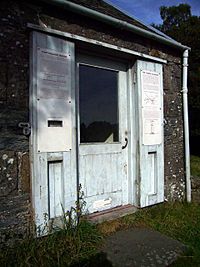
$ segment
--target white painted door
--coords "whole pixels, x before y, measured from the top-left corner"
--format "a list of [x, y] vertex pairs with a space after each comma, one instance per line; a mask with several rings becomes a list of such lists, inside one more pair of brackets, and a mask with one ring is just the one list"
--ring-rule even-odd
[[155, 204], [164, 201], [164, 159], [163, 122], [163, 82], [162, 65], [157, 63], [142, 61], [138, 60], [135, 65], [136, 86], [138, 117], [138, 126], [139, 152], [138, 156], [139, 160], [138, 172], [139, 200], [139, 206], [143, 207]]
[[30, 79], [31, 83], [30, 100], [30, 107], [31, 112], [30, 117], [32, 130], [31, 137], [32, 167], [32, 192], [33, 206], [35, 214], [35, 221], [37, 226], [44, 227], [45, 221], [62, 215], [63, 209], [66, 210], [73, 206], [76, 199], [76, 181], [75, 126], [75, 118], [74, 73], [74, 44], [62, 39], [37, 32], [32, 32], [32, 42]]
[[126, 204], [128, 203], [128, 163], [127, 159], [128, 153], [127, 118], [127, 70], [125, 65], [114, 62], [110, 60], [86, 56], [78, 56], [77, 71], [78, 75], [79, 107], [79, 180], [82, 186], [88, 211], [92, 212], [104, 210]]

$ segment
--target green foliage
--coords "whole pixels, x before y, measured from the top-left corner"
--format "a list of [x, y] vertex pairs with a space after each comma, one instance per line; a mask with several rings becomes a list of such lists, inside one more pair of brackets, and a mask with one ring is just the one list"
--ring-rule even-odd
[[[75, 207], [71, 207], [71, 209], [66, 212], [62, 206], [63, 214], [61, 217], [49, 220], [47, 214], [45, 214], [46, 223], [44, 229], [37, 229], [38, 234], [40, 234], [40, 237], [30, 236], [13, 247], [3, 249], [0, 254], [0, 266], [3, 267], [11, 266], [15, 267], [29, 267], [27, 266], [36, 267], [49, 267], [76, 266], [83, 262], [87, 262], [89, 258], [97, 254], [97, 250], [102, 240], [101, 236], [95, 225], [93, 225], [83, 218], [83, 214], [85, 206], [84, 195], [81, 190], [81, 186], [79, 186], [79, 201], [75, 203]], [[49, 233], [48, 235], [44, 236], [45, 233]]]
[[[200, 112], [200, 103], [199, 99], [200, 85], [200, 26], [200, 17], [191, 15], [191, 7], [187, 4], [179, 4], [181, 5], [168, 7], [164, 6], [160, 6], [160, 14], [163, 21], [162, 25], [157, 25], [153, 24], [153, 26], [157, 28], [181, 43], [192, 48], [189, 55], [189, 77], [188, 81], [189, 93], [189, 108], [190, 128], [190, 133], [191, 137], [198, 135], [200, 139], [200, 120], [198, 119], [198, 115]], [[195, 142], [191, 142], [191, 148], [195, 150]]]
[[181, 257], [177, 263], [173, 266], [200, 266], [200, 205], [192, 203], [193, 204], [181, 203], [175, 203], [169, 204], [160, 205], [156, 207], [144, 211], [143, 215], [137, 215], [144, 218], [141, 219], [144, 220], [148, 226], [160, 232], [178, 240], [189, 246], [189, 248], [186, 254]]
[[46, 267], [69, 266], [76, 263], [80, 263], [81, 261], [86, 260], [97, 253], [97, 249], [102, 239], [95, 226], [86, 221], [82, 220], [76, 228], [68, 230], [64, 229], [57, 231], [47, 236], [38, 238], [30, 237], [18, 244], [13, 248], [8, 248], [1, 251], [0, 258], [0, 267], [8, 266], [19, 267], [35, 266]]
[[161, 6], [160, 9], [160, 15], [163, 21], [163, 23], [161, 27], [164, 32], [171, 31], [172, 28], [181, 26], [183, 22], [187, 22], [187, 21], [191, 16], [191, 7], [187, 4], [180, 4], [178, 7], [174, 6], [169, 7]]
[[171, 266], [182, 266], [186, 267], [195, 266], [200, 266], [200, 204], [175, 202], [173, 203], [166, 203], [142, 209], [135, 213], [116, 220], [111, 222], [106, 222], [98, 226], [102, 234], [113, 233], [116, 231], [128, 228], [135, 227], [146, 227], [151, 228], [180, 241], [188, 246], [188, 249], [186, 253], [180, 257], [180, 259], [175, 263]]
[[174, 202], [176, 203], [166, 203], [154, 206], [150, 208], [143, 209], [131, 215], [126, 216], [115, 221], [110, 222], [106, 222], [98, 226], [99, 230], [93, 225], [82, 219], [76, 228], [72, 225], [67, 228], [55, 232], [48, 236], [36, 239], [32, 237], [25, 240], [20, 244], [13, 248], [3, 250], [0, 255], [0, 267], [11, 266], [16, 266], [23, 267], [27, 266], [56, 267], [68, 266], [75, 267], [79, 266], [90, 267], [111, 266], [104, 254], [98, 253], [97, 249], [101, 243], [104, 230], [107, 234], [108, 228], [112, 227], [112, 231], [108, 231], [113, 234], [113, 229], [119, 230], [134, 227], [147, 227], [152, 228], [180, 241], [187, 245], [189, 249], [173, 266], [200, 266], [200, 205], [193, 203], [188, 204], [186, 203]]
[[188, 246], [188, 250], [186, 254], [182, 256], [174, 266], [200, 266], [200, 205], [192, 203], [193, 204], [181, 203], [175, 203], [171, 204], [167, 204], [158, 206], [153, 208], [146, 211], [143, 218], [148, 226], [182, 242]]
[[191, 174], [196, 177], [199, 177], [200, 179], [200, 157], [195, 156], [191, 156]]
[[173, 38], [187, 46], [191, 47], [191, 50], [189, 58], [191, 77], [192, 93], [197, 89], [192, 87], [198, 84], [193, 84], [199, 76], [200, 72], [200, 65], [199, 61], [200, 57], [200, 48], [199, 44], [200, 40], [200, 17], [191, 15], [191, 7], [187, 4], [179, 4], [181, 5], [168, 7], [162, 6], [160, 8], [160, 13], [163, 23], [159, 25], [153, 25], [157, 28]]

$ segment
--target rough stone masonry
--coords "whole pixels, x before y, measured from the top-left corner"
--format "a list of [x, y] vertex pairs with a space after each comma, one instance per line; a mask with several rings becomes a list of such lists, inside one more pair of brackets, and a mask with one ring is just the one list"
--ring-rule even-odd
[[[30, 231], [32, 222], [30, 175], [29, 137], [23, 135], [22, 129], [19, 126], [19, 122], [29, 122], [29, 73], [30, 29], [27, 28], [27, 23], [40, 24], [40, 20], [49, 27], [62, 31], [67, 32], [94, 39], [162, 58], [167, 60], [167, 64], [164, 65], [164, 108], [165, 126], [164, 130], [165, 138], [165, 198], [168, 200], [183, 200], [185, 196], [183, 137], [183, 116], [181, 86], [181, 52], [149, 40], [134, 34], [129, 34], [119, 29], [115, 29], [108, 25], [103, 25], [99, 22], [91, 19], [86, 18], [81, 15], [76, 16], [67, 11], [60, 10], [56, 10], [47, 5], [42, 4], [38, 1], [32, 1], [2, 0], [0, 12], [0, 64], [1, 68], [0, 75], [0, 243], [11, 242], [13, 236], [16, 238], [21, 238]], [[102, 12], [111, 14], [114, 17], [120, 17], [119, 12], [111, 10], [105, 5], [100, 5], [100, 1], [85, 1], [74, 1]]]

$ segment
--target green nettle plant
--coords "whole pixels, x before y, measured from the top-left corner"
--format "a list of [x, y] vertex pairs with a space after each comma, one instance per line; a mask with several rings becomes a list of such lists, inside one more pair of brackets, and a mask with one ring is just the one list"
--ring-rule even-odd
[[72, 206], [69, 210], [65, 211], [64, 207], [61, 202], [61, 205], [63, 214], [59, 218], [51, 219], [49, 222], [48, 218], [48, 214], [45, 214], [45, 215], [44, 219], [45, 223], [44, 229], [40, 232], [43, 233], [50, 233], [63, 229], [66, 231], [75, 231], [77, 230], [80, 223], [81, 219], [83, 220], [83, 216], [86, 212], [85, 211], [86, 203], [84, 199], [84, 191], [83, 193], [81, 183], [78, 188], [78, 199], [75, 203], [75, 207]]
[[[63, 212], [64, 227], [67, 229], [76, 227], [80, 223], [80, 219], [82, 218], [85, 213], [86, 201], [85, 203], [84, 196], [84, 192], [82, 191], [82, 187], [80, 183], [78, 190], [78, 199], [75, 203], [75, 208], [73, 207], [65, 213], [64, 214]], [[64, 212], [64, 210], [62, 211]]]
[[60, 203], [60, 204], [62, 208], [62, 215], [58, 217], [49, 219], [49, 217], [48, 213], [44, 213], [44, 224], [42, 224], [36, 227], [35, 225], [34, 230], [34, 231], [37, 235], [39, 237], [49, 234], [51, 234], [55, 232], [63, 229], [67, 231], [69, 230], [74, 232], [77, 228], [80, 221], [86, 213], [85, 209], [86, 205], [86, 201], [84, 199], [84, 193], [82, 190], [82, 186], [83, 185], [79, 184], [78, 191], [78, 199], [75, 203], [75, 206], [71, 206], [70, 210], [65, 211], [65, 209], [62, 203]]

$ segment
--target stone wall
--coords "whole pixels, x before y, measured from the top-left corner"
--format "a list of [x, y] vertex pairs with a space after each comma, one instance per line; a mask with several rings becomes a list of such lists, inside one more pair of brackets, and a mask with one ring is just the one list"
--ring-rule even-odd
[[24, 235], [28, 234], [31, 229], [31, 225], [30, 194], [30, 178], [29, 157], [27, 152], [1, 151], [0, 154], [0, 247], [5, 244], [12, 245], [12, 242], [17, 239], [21, 239]]
[[51, 8], [46, 5], [38, 4], [40, 1], [26, 1], [2, 0], [0, 14], [1, 21], [0, 28], [0, 64], [1, 68], [0, 77], [0, 153], [0, 223], [1, 239], [5, 241], [9, 236], [11, 232], [23, 236], [27, 231], [31, 217], [30, 200], [29, 140], [29, 138], [23, 135], [22, 129], [18, 127], [19, 122], [29, 122], [29, 53], [30, 45], [29, 41], [30, 31], [27, 27], [27, 23], [32, 23], [38, 25], [44, 24], [54, 29], [75, 34], [94, 39], [162, 58], [169, 62], [164, 66], [164, 95], [165, 137], [165, 196], [167, 200], [184, 199], [185, 193], [183, 143], [182, 110], [181, 79], [181, 53], [173, 49], [141, 37], [135, 34], [126, 32], [87, 18], [80, 15], [72, 14], [59, 8]]
[[29, 122], [29, 37], [27, 32], [25, 23], [22, 22], [22, 11], [17, 4], [11, 1], [1, 1], [0, 18], [0, 64], [1, 68], [0, 75], [0, 244], [11, 244], [13, 240], [20, 239], [29, 232], [30, 226], [30, 187], [29, 148], [29, 139], [22, 134], [22, 129], [18, 127], [19, 122]]
[[165, 163], [165, 195], [168, 200], [183, 200], [185, 196], [184, 156], [183, 129], [183, 120], [182, 116], [183, 110], [182, 104], [181, 81], [181, 63], [171, 62], [164, 66], [164, 116], [165, 122], [164, 135], [165, 145], [164, 149]]

